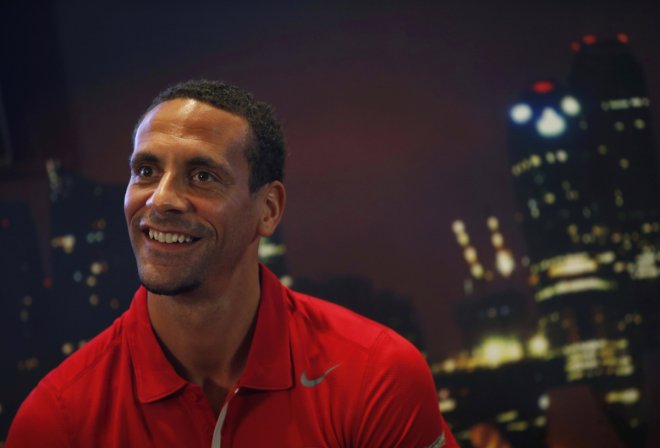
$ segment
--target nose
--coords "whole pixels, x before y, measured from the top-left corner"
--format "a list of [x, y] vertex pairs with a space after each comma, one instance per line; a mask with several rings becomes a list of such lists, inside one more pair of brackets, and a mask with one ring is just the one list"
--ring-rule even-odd
[[146, 206], [153, 208], [158, 214], [177, 213], [182, 213], [188, 210], [189, 202], [185, 193], [185, 185], [175, 176], [168, 173], [163, 176], [149, 198], [147, 199]]

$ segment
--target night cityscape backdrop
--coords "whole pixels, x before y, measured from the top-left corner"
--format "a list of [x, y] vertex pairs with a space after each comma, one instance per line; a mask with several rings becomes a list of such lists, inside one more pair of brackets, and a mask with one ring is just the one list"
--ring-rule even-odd
[[296, 289], [330, 299], [389, 325], [413, 341], [426, 354], [437, 381], [440, 407], [462, 446], [484, 446], [496, 439], [501, 446], [660, 446], [660, 222], [658, 148], [660, 89], [660, 7], [652, 2], [508, 2], [506, 6], [489, 3], [381, 2], [376, 7], [349, 3], [221, 6], [211, 1], [184, 5], [77, 5], [56, 1], [36, 7], [9, 1], [0, 7], [0, 199], [1, 289], [0, 441], [17, 407], [39, 378], [124, 311], [138, 282], [123, 219], [122, 205], [134, 122], [156, 93], [176, 81], [196, 77], [219, 78], [243, 87], [274, 106], [284, 124], [289, 151], [287, 177], [288, 205], [280, 233], [260, 247], [263, 260]]

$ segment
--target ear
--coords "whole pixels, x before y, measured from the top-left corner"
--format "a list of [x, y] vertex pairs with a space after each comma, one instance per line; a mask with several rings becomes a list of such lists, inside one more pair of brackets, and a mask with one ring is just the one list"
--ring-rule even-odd
[[260, 192], [260, 217], [258, 225], [258, 231], [260, 236], [265, 237], [270, 237], [275, 231], [282, 218], [286, 202], [286, 193], [284, 185], [279, 181], [273, 181], [263, 186]]

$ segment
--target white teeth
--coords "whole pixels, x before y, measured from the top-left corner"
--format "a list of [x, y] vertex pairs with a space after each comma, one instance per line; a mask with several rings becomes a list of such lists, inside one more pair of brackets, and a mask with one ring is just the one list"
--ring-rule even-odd
[[149, 238], [156, 241], [163, 243], [188, 243], [192, 242], [192, 237], [183, 234], [167, 233], [159, 232], [149, 228], [148, 234]]

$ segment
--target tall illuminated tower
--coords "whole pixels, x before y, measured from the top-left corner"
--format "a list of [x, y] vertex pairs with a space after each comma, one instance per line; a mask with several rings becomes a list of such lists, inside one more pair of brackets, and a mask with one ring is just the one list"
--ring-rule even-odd
[[548, 339], [552, 347], [559, 348], [583, 341], [604, 338], [613, 331], [611, 326], [628, 306], [618, 302], [615, 293], [617, 286], [612, 267], [616, 257], [610, 250], [608, 237], [596, 215], [599, 208], [590, 175], [590, 155], [583, 142], [584, 131], [588, 126], [584, 118], [582, 105], [574, 94], [556, 82], [544, 80], [533, 84], [512, 107], [509, 134], [509, 154], [520, 219], [530, 258], [530, 281], [540, 313], [540, 330]]
[[657, 328], [659, 306], [657, 285], [660, 274], [657, 262], [660, 258], [660, 214], [657, 163], [653, 141], [650, 105], [642, 69], [631, 53], [626, 35], [620, 34], [614, 38], [600, 39], [589, 35], [571, 45], [575, 53], [569, 84], [584, 107], [582, 141], [589, 158], [588, 169], [593, 198], [595, 219], [602, 223], [602, 232], [608, 236], [610, 244], [616, 256], [614, 270], [620, 286], [628, 290], [628, 296], [643, 310], [648, 328]]
[[554, 81], [538, 81], [510, 107], [509, 156], [520, 221], [530, 256], [530, 281], [539, 313], [538, 334], [549, 342], [549, 357], [564, 357], [566, 381], [589, 384], [607, 404], [611, 414], [620, 417], [621, 426], [634, 433], [641, 420], [642, 369], [640, 351], [642, 325], [657, 299], [660, 221], [657, 204], [657, 177], [650, 125], [650, 112], [641, 69], [630, 53], [625, 34], [602, 42], [590, 35], [572, 46], [575, 53], [574, 65], [566, 87]]

